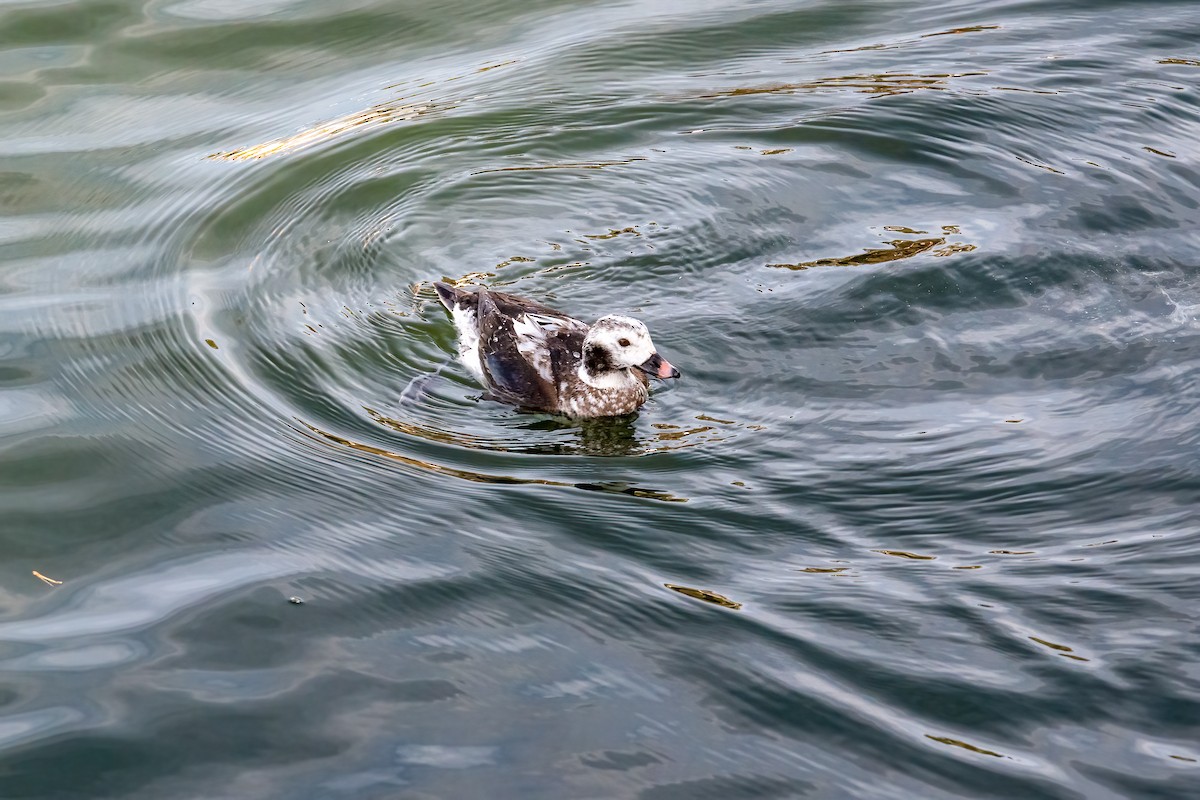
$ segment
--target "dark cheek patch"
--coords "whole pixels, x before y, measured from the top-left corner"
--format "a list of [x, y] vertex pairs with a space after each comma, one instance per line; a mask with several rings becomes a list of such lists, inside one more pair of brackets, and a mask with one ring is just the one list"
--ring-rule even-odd
[[602, 348], [596, 345], [589, 346], [585, 353], [585, 367], [591, 374], [596, 375], [612, 369], [607, 352]]

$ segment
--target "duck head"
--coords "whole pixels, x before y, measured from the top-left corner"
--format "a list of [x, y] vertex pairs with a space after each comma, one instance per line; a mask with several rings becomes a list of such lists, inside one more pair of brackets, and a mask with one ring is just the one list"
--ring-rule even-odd
[[599, 319], [590, 329], [584, 340], [581, 375], [586, 382], [594, 386], [623, 383], [630, 379], [644, 381], [630, 374], [628, 370], [637, 369], [646, 375], [663, 379], [680, 377], [679, 371], [657, 353], [646, 326], [640, 321], [627, 316], [609, 315]]

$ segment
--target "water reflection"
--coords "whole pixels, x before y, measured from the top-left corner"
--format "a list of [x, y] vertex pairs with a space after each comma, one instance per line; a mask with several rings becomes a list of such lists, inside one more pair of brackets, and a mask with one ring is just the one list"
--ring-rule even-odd
[[[494, 474], [449, 466], [356, 441], [332, 433], [300, 420], [295, 421], [325, 441], [360, 452], [372, 454], [417, 469], [476, 483], [503, 485], [534, 485], [571, 488], [593, 491], [628, 495], [667, 502], [686, 502], [686, 498], [679, 497], [666, 491], [640, 487], [620, 482], [573, 482], [542, 478], [527, 478]], [[608, 446], [609, 441], [606, 437], [601, 444], [602, 449]]]
[[63, 584], [63, 581], [51, 578], [35, 570], [31, 573], [44, 583], [51, 586], [59, 586]]
[[[932, 256], [945, 257], [974, 251], [978, 248], [974, 244], [959, 242], [946, 243], [948, 238], [944, 235], [936, 238], [898, 239], [885, 242], [889, 248], [866, 248], [863, 252], [847, 256], [817, 259], [798, 263], [771, 263], [769, 267], [797, 270], [803, 270], [815, 267], [853, 267], [886, 263], [907, 259], [927, 253]], [[926, 232], [899, 226], [884, 226], [884, 230], [913, 234], [922, 234]], [[957, 226], [943, 226], [943, 233], [947, 235], [960, 233]]]
[[705, 99], [725, 98], [767, 94], [783, 94], [799, 92], [822, 92], [836, 90], [848, 90], [878, 97], [890, 97], [922, 90], [945, 90], [950, 88], [949, 80], [985, 76], [987, 72], [973, 71], [958, 73], [934, 73], [926, 74], [904, 73], [856, 74], [828, 77], [810, 81], [728, 89], [701, 95]]
[[[289, 136], [234, 150], [213, 153], [207, 157], [212, 160], [231, 161], [249, 161], [297, 151], [317, 145], [353, 132], [362, 132], [402, 122], [410, 122], [429, 115], [440, 114], [455, 109], [463, 100], [434, 100], [412, 101], [411, 96], [373, 105], [366, 109], [345, 115]], [[428, 81], [418, 86], [419, 93], [426, 94], [428, 89], [435, 87], [442, 88], [447, 84], [517, 63], [511, 59], [479, 68], [472, 73], [454, 75], [444, 79]], [[401, 84], [395, 84], [386, 88], [394, 88]]]
[[420, 104], [382, 103], [362, 111], [353, 113], [290, 136], [230, 151], [212, 153], [208, 158], [212, 160], [231, 161], [249, 161], [301, 150], [353, 131], [366, 131], [370, 129], [403, 121], [411, 121], [430, 114], [454, 108], [449, 104]]
[[970, 744], [961, 740], [948, 737], [926, 734], [927, 738], [936, 742], [964, 749], [974, 753], [999, 758], [1007, 758], [1002, 754]]
[[473, 175], [480, 175], [492, 173], [544, 171], [551, 170], [597, 170], [609, 167], [629, 164], [647, 160], [643, 157], [632, 157], [623, 159], [586, 162], [574, 162], [494, 168], [476, 171]]
[[665, 587], [686, 596], [734, 610], [742, 609], [742, 604], [714, 591], [667, 583]]
[[[645, 448], [637, 433], [636, 414], [612, 418], [579, 420], [541, 415], [528, 422], [512, 426], [514, 434], [508, 439], [488, 439], [480, 436], [440, 429], [414, 422], [388, 417], [372, 409], [366, 409], [372, 420], [394, 431], [459, 447], [487, 451], [555, 455], [627, 456], [644, 452]], [[521, 431], [555, 434], [572, 434], [570, 438], [555, 435], [552, 441], [545, 441], [545, 437], [534, 438], [522, 435]]]
[[1000, 30], [1000, 25], [980, 25], [960, 27], [915, 36], [902, 37], [886, 43], [877, 43], [849, 48], [820, 51], [822, 55], [844, 53], [854, 53], [887, 50], [920, 45], [922, 40], [951, 35], [958, 35]]

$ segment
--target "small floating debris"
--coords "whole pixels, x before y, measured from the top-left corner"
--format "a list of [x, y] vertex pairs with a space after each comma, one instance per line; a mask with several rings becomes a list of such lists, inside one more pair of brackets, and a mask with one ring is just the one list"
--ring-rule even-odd
[[894, 557], [916, 560], [935, 560], [937, 556], [924, 555], [906, 551], [877, 549], [872, 551], [881, 554]]
[[53, 586], [57, 586], [62, 585], [62, 581], [53, 579], [46, 576], [36, 570], [32, 570], [32, 575], [39, 579], [48, 585]]
[[925, 34], [920, 38], [929, 38], [941, 36], [963, 34], [987, 31], [998, 30], [1002, 27], [998, 25], [982, 25], [976, 25], [950, 29], [933, 33]]
[[288, 598], [288, 602], [294, 605], [302, 605], [305, 601], [301, 598], [297, 596], [292, 596]]
[[1072, 652], [1073, 648], [1063, 645], [1055, 643], [1036, 637], [1030, 636], [1031, 640], [1050, 648], [1060, 651], [1068, 652]]
[[1000, 758], [1005, 758], [1002, 754], [972, 745], [966, 742], [948, 737], [943, 737], [926, 734], [926, 738], [942, 744], [958, 747], [975, 753]]
[[833, 574], [845, 572], [850, 568], [846, 567], [833, 567], [829, 568], [817, 567], [807, 567], [796, 570], [799, 571], [797, 572], [815, 574]]
[[1020, 161], [1031, 166], [1048, 171], [1055, 174], [1061, 175], [1065, 175], [1066, 173], [1049, 165], [1036, 162], [1030, 159], [1019, 156], [1015, 156], [1016, 160]]
[[669, 589], [693, 598], [725, 607], [736, 610], [741, 609], [742, 604], [713, 591], [667, 583], [663, 585]]
[[1091, 660], [1074, 654], [1073, 648], [1068, 646], [1048, 641], [1031, 635], [1029, 639], [1048, 648], [1054, 650], [1060, 655], [1078, 661], [1088, 661]]

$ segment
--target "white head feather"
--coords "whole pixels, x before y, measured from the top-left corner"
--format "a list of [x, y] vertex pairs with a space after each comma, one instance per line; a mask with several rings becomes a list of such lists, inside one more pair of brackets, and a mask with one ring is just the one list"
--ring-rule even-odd
[[[630, 368], [643, 364], [657, 353], [645, 324], [635, 318], [619, 315], [608, 315], [601, 318], [590, 328], [583, 345], [583, 362], [579, 370], [580, 377], [585, 383], [598, 388], [621, 388], [643, 385], [640, 378], [628, 372]], [[593, 348], [599, 348], [606, 356], [608, 369], [596, 373], [588, 369], [588, 353]]]

